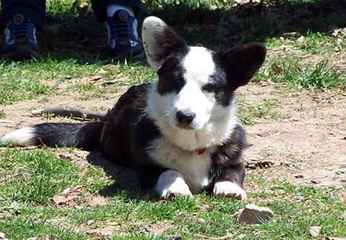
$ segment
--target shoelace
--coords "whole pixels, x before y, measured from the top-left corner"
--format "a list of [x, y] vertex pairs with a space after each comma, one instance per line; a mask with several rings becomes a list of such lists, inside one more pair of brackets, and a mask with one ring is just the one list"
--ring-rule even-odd
[[111, 33], [111, 37], [117, 39], [128, 39], [130, 35], [129, 32], [129, 27], [127, 22], [119, 21], [112, 21], [110, 24]]
[[28, 20], [23, 20], [25, 21], [21, 24], [17, 25], [14, 24], [15, 28], [14, 26], [14, 34], [15, 38], [18, 38], [25, 37], [27, 33], [31, 22]]

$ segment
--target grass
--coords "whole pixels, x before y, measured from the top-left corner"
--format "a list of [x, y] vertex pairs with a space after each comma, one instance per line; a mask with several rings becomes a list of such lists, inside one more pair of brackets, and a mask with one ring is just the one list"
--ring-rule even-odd
[[278, 111], [279, 105], [278, 100], [276, 99], [264, 99], [264, 100], [256, 105], [248, 105], [246, 102], [242, 101], [239, 102], [240, 108], [239, 106], [240, 119], [243, 124], [248, 125], [253, 125], [257, 122], [256, 121], [265, 119], [276, 120], [280, 118], [280, 112]]
[[[49, 94], [49, 87], [43, 84], [39, 81], [36, 78], [35, 70], [32, 69], [34, 65], [25, 63], [18, 63], [20, 64], [12, 63], [0, 63], [0, 76], [1, 74], [0, 83], [0, 105], [11, 103], [15, 101], [33, 98], [38, 95], [45, 94]], [[38, 65], [35, 69], [37, 70]]]
[[[112, 92], [121, 86], [128, 86], [150, 81], [154, 78], [154, 71], [137, 63], [129, 63], [123, 62], [116, 65], [112, 65], [105, 61], [97, 61], [92, 64], [79, 63], [78, 60], [72, 58], [62, 59], [55, 59], [48, 56], [36, 61], [22, 62], [0, 62], [0, 105], [12, 104], [18, 101], [32, 99], [42, 96], [48, 95], [61, 94], [58, 90], [61, 85], [69, 87], [63, 87], [64, 93], [75, 93], [76, 89], [83, 98], [97, 97], [101, 97], [104, 92], [112, 88]], [[75, 80], [91, 78], [96, 75], [100, 75], [106, 83], [104, 86], [97, 86], [92, 82], [75, 83], [69, 79]], [[106, 84], [111, 81], [112, 84]]]
[[77, 172], [75, 167], [64, 161], [55, 159], [53, 155], [43, 151], [29, 152], [13, 151], [9, 151], [1, 154], [2, 163], [1, 164], [1, 175], [8, 180], [6, 185], [1, 188], [0, 193], [2, 197], [6, 197], [17, 201], [28, 202], [31, 204], [48, 204], [55, 193], [62, 190], [67, 186], [71, 184]]
[[[211, 239], [228, 235], [230, 239], [311, 239], [308, 230], [311, 225], [322, 226], [321, 238], [346, 235], [345, 217], [346, 207], [336, 195], [345, 189], [316, 189], [305, 186], [296, 186], [284, 181], [268, 180], [251, 173], [247, 179], [249, 198], [245, 203], [224, 198], [218, 198], [202, 193], [191, 199], [177, 199], [173, 201], [159, 201], [155, 196], [123, 190], [118, 176], [109, 177], [100, 167], [62, 160], [54, 150], [42, 149], [12, 149], [0, 148], [0, 230], [10, 239], [27, 239], [33, 237], [57, 239], [131, 239], [135, 240], [168, 239], [178, 235], [183, 239]], [[230, 47], [236, 44], [255, 40], [265, 42], [270, 49], [265, 66], [257, 76], [254, 84], [268, 80], [281, 89], [288, 87], [298, 91], [302, 89], [332, 89], [344, 88], [346, 84], [345, 68], [334, 68], [332, 58], [345, 50], [345, 34], [341, 29], [344, 25], [344, 8], [339, 4], [331, 5], [320, 0], [302, 1], [283, 1], [277, 6], [268, 0], [260, 12], [255, 5], [244, 5], [230, 8], [232, 3], [228, 1], [191, 1], [187, 4], [177, 1], [148, 1], [149, 10], [171, 22], [193, 43], [199, 43], [218, 48]], [[102, 44], [105, 40], [104, 27], [92, 18], [86, 16], [75, 18], [72, 0], [49, 0], [49, 26], [57, 27], [57, 33], [48, 33], [51, 46], [44, 46], [41, 59], [22, 62], [11, 62], [0, 60], [0, 106], [30, 99], [34, 101], [56, 95], [77, 96], [82, 100], [100, 98], [109, 93], [113, 95], [117, 94], [120, 88], [150, 81], [155, 77], [155, 72], [146, 65], [134, 61], [118, 62], [101, 58]], [[264, 119], [276, 121], [280, 119], [279, 100], [269, 98], [250, 106], [241, 101], [242, 123], [250, 125]], [[232, 216], [247, 203], [254, 203], [271, 208], [275, 214], [273, 221], [262, 225], [251, 226], [241, 225]], [[82, 190], [76, 199], [76, 207], [56, 207], [52, 198], [66, 189], [79, 186]], [[92, 207], [88, 202], [90, 196], [107, 198], [106, 204]], [[112, 228], [112, 236], [101, 236], [105, 227]], [[99, 75], [102, 79], [95, 83], [89, 79]], [[0, 119], [6, 117], [6, 112], [0, 109]], [[74, 153], [76, 149], [64, 149], [65, 152]], [[284, 47], [291, 51], [278, 51]], [[318, 59], [316, 65], [310, 59]], [[111, 195], [106, 195], [111, 190]]]
[[20, 62], [0, 62], [0, 105], [11, 104], [17, 101], [35, 98], [35, 97], [45, 95], [53, 94], [53, 86], [55, 82], [61, 82], [67, 77], [80, 76], [82, 71], [85, 76], [97, 70], [97, 65], [92, 66], [78, 63], [74, 59], [69, 59], [61, 61], [47, 57], [47, 58], [36, 61]]
[[308, 31], [305, 35], [295, 32], [285, 34], [279, 38], [278, 37], [268, 38], [267, 41], [267, 46], [271, 48], [276, 48], [282, 46], [286, 46], [286, 47], [298, 50], [302, 50], [304, 54], [315, 54], [324, 56], [329, 54], [332, 52], [340, 52], [346, 49], [346, 45], [345, 41], [346, 39], [346, 35], [344, 31], [331, 33], [319, 32], [314, 32]]
[[[117, 177], [111, 181], [100, 168], [75, 164], [69, 161], [58, 159], [53, 151], [46, 149], [29, 150], [9, 149], [1, 152], [0, 161], [1, 176], [0, 201], [0, 232], [4, 232], [9, 239], [26, 239], [32, 237], [42, 237], [47, 236], [58, 239], [97, 239], [97, 230], [101, 234], [104, 227], [113, 227], [113, 239], [167, 239], [171, 236], [179, 236], [183, 239], [195, 239], [202, 235], [206, 237], [220, 237], [229, 234], [232, 239], [295, 239], [298, 235], [300, 239], [311, 239], [308, 232], [309, 226], [316, 225], [322, 227], [322, 236], [346, 236], [346, 227], [343, 223], [343, 215], [346, 210], [345, 204], [340, 201], [335, 190], [319, 190], [304, 186], [295, 186], [283, 181], [268, 181], [261, 177], [253, 175], [247, 178], [247, 185], [250, 186], [248, 203], [255, 202], [260, 205], [269, 207], [275, 212], [275, 217], [271, 222], [261, 225], [248, 226], [239, 224], [232, 215], [247, 204], [225, 198], [219, 198], [201, 194], [192, 199], [179, 198], [173, 201], [159, 201], [153, 194], [149, 198], [139, 193], [129, 195], [125, 192], [117, 192], [109, 198], [106, 205], [91, 207], [87, 205], [87, 197], [100, 194], [104, 188], [117, 181]], [[77, 200], [77, 208], [64, 207], [59, 209], [53, 204], [52, 197], [65, 189], [80, 185], [83, 189]], [[67, 150], [71, 152], [77, 151], [72, 149]]]
[[267, 74], [265, 78], [272, 80], [273, 82], [282, 83], [290, 87], [298, 89], [330, 89], [338, 87], [346, 86], [346, 75], [339, 71], [330, 68], [326, 61], [322, 61], [314, 65], [304, 65], [297, 61], [289, 59], [281, 60], [273, 61], [270, 65]]
[[6, 117], [6, 113], [2, 110], [0, 110], [0, 119], [2, 119]]

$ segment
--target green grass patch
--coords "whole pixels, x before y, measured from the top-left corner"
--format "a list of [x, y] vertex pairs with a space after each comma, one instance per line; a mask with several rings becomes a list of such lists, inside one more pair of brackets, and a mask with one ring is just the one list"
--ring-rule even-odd
[[[135, 62], [110, 62], [98, 60], [91, 63], [81, 63], [78, 59], [47, 56], [35, 61], [19, 62], [5, 62], [0, 60], [0, 105], [12, 104], [18, 101], [32, 99], [39, 96], [56, 94], [56, 88], [62, 84], [67, 87], [65, 93], [78, 93], [82, 99], [87, 99], [93, 97], [101, 97], [105, 91], [109, 90], [114, 91], [120, 86], [129, 86], [151, 81], [156, 77], [155, 72], [150, 68]], [[82, 83], [75, 83], [69, 79], [76, 80], [89, 77], [95, 75], [101, 75], [106, 84], [102, 86], [94, 82], [83, 81]], [[107, 81], [112, 81], [112, 84], [107, 84]]]
[[[45, 149], [37, 150], [10, 149], [1, 151], [0, 162], [0, 229], [10, 239], [25, 239], [31, 237], [48, 237], [56, 239], [89, 239], [97, 236], [86, 233], [88, 229], [101, 229], [107, 226], [116, 226], [111, 239], [167, 239], [173, 236], [179, 236], [183, 239], [199, 239], [201, 235], [212, 238], [229, 235], [234, 239], [311, 239], [308, 232], [309, 226], [317, 225], [322, 227], [321, 237], [346, 236], [346, 227], [343, 223], [346, 206], [337, 197], [337, 191], [330, 189], [316, 189], [309, 187], [292, 185], [286, 182], [278, 181], [272, 181], [252, 175], [248, 176], [246, 180], [249, 186], [257, 186], [248, 190], [249, 198], [247, 202], [269, 207], [274, 211], [275, 217], [271, 222], [261, 225], [252, 226], [240, 225], [232, 215], [246, 204], [232, 199], [210, 196], [204, 193], [196, 195], [194, 199], [179, 198], [169, 201], [160, 201], [154, 197], [144, 197], [141, 193], [129, 194], [125, 191], [116, 191], [109, 199], [107, 205], [91, 207], [85, 204], [85, 194], [97, 195], [106, 187], [112, 184], [101, 169], [91, 166], [83, 167], [83, 171], [79, 170], [80, 166], [75, 165], [68, 161], [57, 159], [53, 153]], [[75, 185], [82, 186], [82, 194], [78, 200], [79, 208], [56, 208], [51, 203], [52, 196], [67, 188]], [[167, 228], [159, 234], [155, 231], [166, 224]], [[116, 182], [117, 176], [113, 176]]]
[[20, 240], [32, 238], [43, 239], [49, 239], [74, 240], [80, 240], [87, 239], [85, 235], [79, 234], [72, 231], [66, 229], [62, 229], [54, 225], [46, 224], [38, 219], [34, 217], [30, 217], [26, 219], [22, 218], [18, 218], [7, 221], [0, 221], [0, 232], [4, 232], [9, 239], [14, 240]]
[[[30, 99], [36, 96], [49, 93], [50, 89], [48, 86], [42, 83], [35, 77], [41, 74], [37, 72], [38, 65], [27, 63], [0, 63], [0, 103], [1, 105], [13, 103], [14, 102], [20, 100]], [[34, 70], [31, 68], [37, 68]], [[42, 73], [42, 69], [40, 72]]]
[[57, 83], [62, 82], [67, 78], [89, 75], [98, 69], [98, 65], [96, 64], [91, 65], [78, 63], [77, 60], [70, 59], [60, 60], [48, 57], [37, 61], [17, 62], [0, 62], [0, 104], [11, 104], [17, 101], [35, 98], [37, 96], [53, 94], [54, 87]]
[[279, 103], [277, 99], [264, 99], [263, 101], [255, 105], [250, 105], [244, 102], [245, 101], [240, 101], [239, 106], [239, 114], [241, 122], [246, 125], [252, 125], [256, 123], [256, 120], [263, 119], [269, 119], [276, 120], [280, 118], [280, 112], [278, 111]]
[[332, 53], [336, 53], [342, 51], [346, 48], [346, 42], [345, 44], [346, 37], [346, 33], [341, 30], [339, 33], [336, 32], [334, 37], [332, 34], [323, 32], [313, 32], [309, 31], [304, 35], [294, 32], [290, 33], [286, 33], [279, 37], [272, 37], [266, 39], [266, 43], [269, 48], [278, 48], [282, 46], [296, 50], [302, 50], [304, 54], [307, 53], [312, 54], [316, 54], [328, 57], [328, 55]]
[[282, 83], [294, 88], [299, 89], [328, 89], [345, 86], [346, 84], [346, 74], [333, 69], [329, 67], [326, 61], [322, 61], [315, 65], [304, 65], [297, 61], [288, 59], [283, 60], [277, 60], [272, 62], [268, 68], [267, 71], [266, 79], [271, 79], [273, 82]]
[[2, 110], [0, 110], [0, 119], [2, 119], [6, 117], [6, 113]]
[[137, 63], [133, 63], [129, 62], [131, 63], [127, 63], [119, 65], [119, 71], [127, 77], [128, 81], [127, 83], [130, 85], [134, 85], [143, 83], [150, 82], [157, 78], [157, 76], [154, 70], [150, 67], [145, 65], [141, 65]]
[[71, 88], [72, 92], [76, 90], [81, 100], [84, 100], [89, 99], [95, 97], [102, 97], [103, 93], [102, 88], [92, 83], [87, 83], [83, 84], [79, 84], [75, 85]]
[[10, 179], [6, 185], [1, 188], [0, 193], [2, 196], [6, 196], [18, 201], [28, 202], [34, 204], [49, 204], [52, 198], [55, 194], [71, 184], [73, 184], [78, 172], [76, 167], [65, 161], [57, 159], [55, 156], [43, 150], [31, 151], [8, 150], [0, 155], [0, 172], [3, 177]]

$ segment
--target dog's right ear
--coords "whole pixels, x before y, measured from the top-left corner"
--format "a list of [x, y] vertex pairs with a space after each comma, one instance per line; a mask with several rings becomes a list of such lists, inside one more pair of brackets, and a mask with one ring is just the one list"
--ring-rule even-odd
[[187, 51], [187, 46], [184, 40], [171, 28], [163, 21], [159, 18], [152, 16], [145, 18], [142, 28], [142, 35], [143, 43], [148, 62], [156, 71], [161, 67], [167, 57], [174, 52]]

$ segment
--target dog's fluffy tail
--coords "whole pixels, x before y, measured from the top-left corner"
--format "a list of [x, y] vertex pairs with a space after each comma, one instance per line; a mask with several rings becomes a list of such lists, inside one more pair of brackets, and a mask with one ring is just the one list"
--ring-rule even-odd
[[27, 127], [10, 132], [0, 138], [0, 144], [7, 146], [29, 146], [40, 145], [52, 147], [75, 147], [87, 150], [94, 150], [99, 147], [100, 139], [103, 126], [103, 122], [92, 122], [88, 123], [83, 123], [79, 124], [69, 123], [46, 123], [35, 125], [31, 127]]

